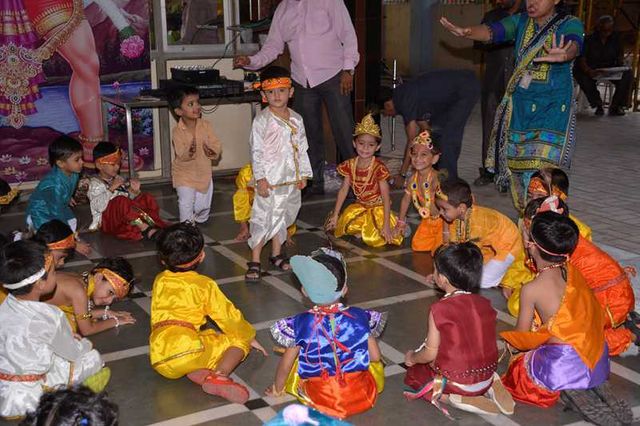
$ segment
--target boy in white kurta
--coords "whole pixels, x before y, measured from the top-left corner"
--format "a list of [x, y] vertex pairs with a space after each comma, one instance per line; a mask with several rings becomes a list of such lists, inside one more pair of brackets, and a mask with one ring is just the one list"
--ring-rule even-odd
[[307, 152], [308, 146], [302, 117], [287, 106], [293, 92], [288, 71], [279, 67], [269, 67], [261, 73], [261, 93], [269, 105], [259, 113], [253, 121], [250, 141], [253, 171], [257, 196], [252, 207], [250, 223], [250, 236], [248, 243], [252, 250], [252, 261], [248, 263], [248, 270], [245, 276], [246, 281], [255, 282], [260, 280], [260, 253], [266, 243], [272, 240], [272, 254], [269, 260], [279, 270], [290, 270], [289, 260], [282, 251], [282, 245], [287, 237], [287, 228], [294, 223], [301, 205], [301, 191], [306, 185], [306, 181], [313, 176]]
[[103, 368], [103, 362], [98, 352], [93, 349], [90, 341], [74, 337], [68, 322], [60, 308], [39, 301], [40, 297], [55, 291], [56, 279], [52, 256], [48, 253], [43, 245], [33, 241], [19, 241], [4, 246], [0, 255], [0, 281], [9, 294], [0, 307], [0, 394], [0, 416], [8, 418], [24, 416], [28, 412], [36, 409], [41, 395], [46, 389], [83, 383], [95, 391], [100, 391], [105, 387], [110, 375], [108, 368]]

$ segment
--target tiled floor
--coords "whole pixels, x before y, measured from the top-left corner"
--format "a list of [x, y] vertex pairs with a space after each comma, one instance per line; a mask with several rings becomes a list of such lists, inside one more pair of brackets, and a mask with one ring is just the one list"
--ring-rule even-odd
[[[160, 267], [156, 259], [153, 244], [119, 241], [97, 234], [88, 234], [84, 236], [98, 252], [92, 257], [123, 255], [131, 260], [136, 272], [136, 286], [130, 299], [113, 306], [119, 310], [130, 310], [138, 320], [136, 325], [106, 332], [90, 338], [111, 367], [113, 375], [107, 391], [120, 408], [122, 425], [254, 425], [270, 418], [291, 399], [274, 399], [263, 397], [262, 391], [272, 383], [279, 356], [272, 354], [267, 358], [253, 352], [234, 374], [251, 388], [251, 400], [245, 405], [229, 404], [221, 399], [207, 395], [186, 379], [168, 380], [155, 373], [149, 366], [148, 349], [150, 292], [153, 279]], [[355, 425], [453, 424], [426, 402], [407, 402], [402, 395], [404, 369], [402, 365], [404, 351], [416, 347], [425, 336], [427, 308], [436, 300], [437, 293], [423, 284], [423, 277], [431, 270], [429, 255], [411, 253], [408, 242], [399, 248], [369, 249], [353, 238], [338, 243], [348, 258], [350, 285], [347, 303], [389, 312], [388, 326], [380, 341], [386, 364], [387, 386], [374, 409], [350, 419]], [[640, 264], [640, 216], [636, 213], [640, 202], [638, 165], [640, 161], [640, 114], [617, 118], [580, 117], [578, 146], [574, 162], [570, 203], [576, 215], [593, 227], [594, 238], [625, 264]], [[268, 348], [274, 346], [267, 329], [275, 319], [302, 311], [307, 306], [289, 274], [272, 271], [258, 284], [245, 285], [243, 275], [249, 251], [246, 244], [232, 241], [237, 229], [233, 222], [231, 207], [232, 181], [222, 179], [217, 182], [212, 219], [201, 228], [207, 239], [207, 258], [200, 271], [215, 278], [225, 293], [241, 310], [258, 331], [258, 339]], [[561, 405], [545, 410], [518, 404], [514, 416], [484, 417], [451, 410], [462, 425], [584, 425], [577, 414], [564, 411]], [[305, 202], [299, 217], [299, 230], [289, 254], [309, 252], [327, 241], [319, 227], [333, 204], [332, 197], [328, 195]], [[613, 359], [611, 380], [614, 390], [634, 407], [636, 421], [640, 419], [640, 361], [636, 355]], [[472, 181], [477, 175], [480, 144], [477, 110], [468, 125], [460, 167], [461, 176]], [[513, 216], [509, 198], [486, 187], [477, 189], [477, 200]], [[158, 197], [165, 217], [172, 218], [177, 214], [175, 197], [168, 184], [145, 188]], [[498, 311], [498, 330], [513, 327], [514, 319], [505, 314], [505, 304], [497, 290], [484, 291]], [[1, 218], [0, 231], [5, 232], [22, 224], [20, 205]], [[88, 269], [91, 260], [76, 258], [68, 264], [67, 269], [81, 271]], [[80, 223], [88, 223], [88, 209], [84, 206], [79, 208]], [[403, 147], [400, 133], [396, 153]], [[396, 210], [400, 193], [394, 193]], [[500, 372], [507, 367], [503, 359]]]

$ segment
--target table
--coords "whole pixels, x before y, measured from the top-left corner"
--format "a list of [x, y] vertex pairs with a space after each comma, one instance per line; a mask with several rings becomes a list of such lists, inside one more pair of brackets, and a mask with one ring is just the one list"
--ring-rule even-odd
[[[128, 150], [129, 176], [134, 178], [134, 157], [132, 113], [132, 109], [145, 108], [161, 108], [168, 107], [168, 102], [164, 99], [127, 94], [108, 95], [101, 96], [102, 104], [106, 103], [121, 107], [125, 110], [125, 114], [127, 133]], [[200, 98], [200, 104], [204, 106], [209, 105], [225, 105], [247, 103], [260, 103], [260, 96], [258, 92], [247, 92], [241, 95], [218, 97], [212, 97]], [[103, 126], [105, 138], [108, 136], [107, 112], [108, 109], [103, 107]], [[255, 110], [256, 109], [252, 108], [252, 119], [254, 118]]]

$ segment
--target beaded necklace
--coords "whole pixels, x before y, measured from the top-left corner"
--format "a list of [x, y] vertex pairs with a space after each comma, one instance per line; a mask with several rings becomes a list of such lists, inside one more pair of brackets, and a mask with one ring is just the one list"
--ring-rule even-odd
[[419, 173], [416, 172], [413, 180], [411, 186], [412, 201], [416, 209], [422, 218], [427, 218], [431, 216], [431, 206], [432, 202], [430, 189], [432, 180], [432, 174], [433, 168], [428, 173], [426, 179], [422, 184], [423, 189], [419, 190]]
[[357, 175], [357, 165], [359, 157], [356, 157], [351, 171], [352, 188], [357, 199], [360, 200], [367, 191], [366, 190], [370, 182], [372, 176], [375, 163], [375, 158], [371, 158], [370, 164], [367, 168], [367, 175], [363, 183], [359, 183], [356, 181]]
[[559, 263], [554, 263], [541, 268], [537, 271], [536, 276], [538, 276], [544, 271], [553, 269], [560, 268], [564, 267], [566, 262], [557, 262]]
[[467, 294], [471, 294], [470, 292], [462, 290], [455, 290], [455, 291], [448, 293], [445, 294], [442, 298], [442, 300], [458, 295]]

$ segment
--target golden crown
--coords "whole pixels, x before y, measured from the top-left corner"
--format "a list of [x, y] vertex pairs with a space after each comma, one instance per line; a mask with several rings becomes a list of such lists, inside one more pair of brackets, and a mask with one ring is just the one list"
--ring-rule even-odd
[[371, 112], [363, 117], [362, 121], [355, 125], [355, 129], [354, 136], [356, 137], [361, 135], [366, 134], [370, 135], [378, 139], [381, 139], [380, 127], [376, 124]]
[[412, 145], [416, 145], [417, 144], [426, 146], [429, 150], [433, 149], [433, 144], [430, 132], [428, 130], [424, 130], [412, 140]]

